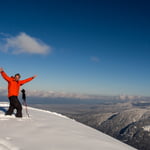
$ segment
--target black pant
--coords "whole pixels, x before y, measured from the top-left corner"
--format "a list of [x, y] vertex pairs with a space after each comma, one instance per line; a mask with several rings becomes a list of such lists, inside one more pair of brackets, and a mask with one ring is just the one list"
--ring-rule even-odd
[[12, 115], [15, 108], [17, 110], [16, 115], [16, 117], [22, 117], [22, 106], [20, 102], [19, 101], [17, 96], [11, 96], [10, 98], [9, 96], [10, 105], [8, 111], [7, 110], [6, 115]]

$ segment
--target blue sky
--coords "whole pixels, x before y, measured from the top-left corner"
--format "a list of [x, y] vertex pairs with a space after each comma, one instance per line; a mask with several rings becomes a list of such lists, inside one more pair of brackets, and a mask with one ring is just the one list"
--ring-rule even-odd
[[[135, 0], [104, 0], [100, 1], [94, 0], [57, 0], [53, 1], [49, 0], [21, 0], [7, 0], [1, 2], [0, 7], [0, 65], [4, 68], [8, 75], [12, 75], [18, 72], [22, 75], [22, 79], [36, 74], [39, 76], [31, 83], [24, 85], [28, 90], [43, 93], [47, 91], [59, 94], [65, 93], [66, 95], [71, 93], [88, 95], [120, 95], [122, 94], [136, 96], [150, 96], [149, 90], [150, 88], [150, 58], [150, 17], [149, 2], [144, 0], [143, 1]], [[0, 87], [6, 87], [6, 84], [1, 78], [0, 83]]]

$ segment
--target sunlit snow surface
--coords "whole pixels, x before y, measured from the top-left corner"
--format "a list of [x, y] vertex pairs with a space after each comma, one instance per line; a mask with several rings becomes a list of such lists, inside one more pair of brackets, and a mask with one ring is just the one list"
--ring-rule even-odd
[[43, 110], [33, 108], [29, 107], [28, 109], [30, 116], [29, 118], [26, 114], [25, 107], [23, 110], [23, 118], [15, 118], [15, 116], [5, 116], [4, 111], [8, 109], [8, 103], [0, 103], [0, 150], [135, 150], [131, 147], [96, 130], [80, 123], [66, 117], [60, 114]]

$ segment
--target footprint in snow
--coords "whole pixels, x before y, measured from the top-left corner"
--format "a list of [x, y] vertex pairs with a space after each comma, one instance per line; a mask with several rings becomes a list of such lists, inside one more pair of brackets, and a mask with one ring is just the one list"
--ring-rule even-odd
[[[19, 150], [19, 148], [13, 145], [9, 142], [7, 140], [1, 139], [0, 140], [0, 150]], [[7, 136], [7, 138], [8, 138], [8, 137]]]

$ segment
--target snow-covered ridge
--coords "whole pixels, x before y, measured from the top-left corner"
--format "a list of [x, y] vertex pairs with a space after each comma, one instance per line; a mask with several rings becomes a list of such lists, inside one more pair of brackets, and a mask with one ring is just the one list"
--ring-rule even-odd
[[0, 102], [0, 107], [8, 107], [10, 105], [6, 102]]
[[8, 116], [10, 117], [4, 115], [4, 109], [7, 109], [8, 105], [7, 103], [0, 103], [0, 150], [34, 150], [32, 149], [41, 150], [92, 150], [90, 149], [97, 150], [133, 150], [135, 149], [117, 140], [94, 129], [84, 125], [80, 123], [70, 119], [62, 115], [55, 113], [43, 110], [33, 108], [29, 107], [30, 118], [28, 118], [25, 112], [25, 108], [23, 111], [24, 117], [20, 119], [13, 116]]
[[144, 131], [146, 131], [150, 132], [150, 125], [145, 126], [143, 127]]
[[39, 111], [44, 113], [48, 113], [54, 115], [65, 118], [69, 118], [67, 116], [54, 112], [49, 111], [35, 108], [31, 107], [27, 107], [31, 110], [34, 110]]

